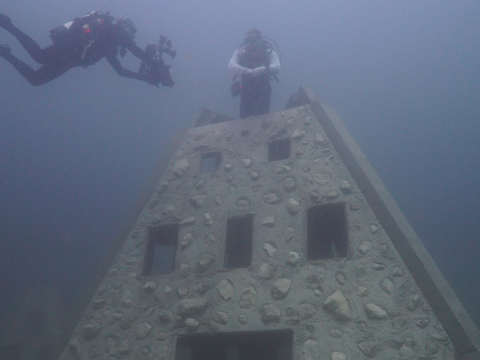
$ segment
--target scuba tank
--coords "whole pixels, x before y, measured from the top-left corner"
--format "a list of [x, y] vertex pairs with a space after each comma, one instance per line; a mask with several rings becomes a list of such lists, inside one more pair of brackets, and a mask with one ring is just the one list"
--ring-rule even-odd
[[[91, 25], [95, 24], [100, 25], [104, 24], [106, 20], [110, 18], [109, 15], [98, 11], [91, 11], [83, 16], [75, 19], [66, 23], [55, 28], [50, 31], [50, 36], [52, 40], [55, 45], [62, 45], [66, 44], [76, 37], [79, 36], [90, 33], [91, 31]], [[78, 28], [82, 28], [82, 32], [77, 32], [76, 29], [80, 29]]]

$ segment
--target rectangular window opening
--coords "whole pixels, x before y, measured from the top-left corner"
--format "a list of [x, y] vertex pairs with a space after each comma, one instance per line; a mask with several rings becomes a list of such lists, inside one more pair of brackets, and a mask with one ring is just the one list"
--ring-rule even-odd
[[330, 204], [322, 205], [310, 208], [307, 212], [307, 260], [317, 260], [347, 257], [348, 247], [348, 238], [345, 211], [345, 204], [340, 203]]
[[174, 270], [176, 250], [177, 249], [179, 229], [177, 224], [169, 224], [167, 225], [163, 225], [150, 229], [148, 237], [148, 242], [145, 255], [144, 268], [144, 275], [158, 275], [169, 274]]
[[218, 152], [209, 152], [211, 153], [206, 153], [202, 155], [200, 170], [200, 173], [212, 173], [218, 170], [219, 166], [220, 166], [221, 154]]
[[293, 331], [289, 330], [283, 330], [281, 331], [267, 331], [247, 332], [231, 333], [199, 334], [183, 336], [177, 338], [176, 347], [175, 360], [292, 360], [293, 336]]
[[290, 139], [280, 139], [278, 140], [270, 141], [268, 144], [268, 160], [269, 162], [287, 159], [290, 157], [291, 148]]
[[247, 216], [249, 217], [234, 218], [227, 220], [227, 228], [225, 249], [224, 268], [228, 269], [235, 268], [245, 268], [251, 266], [252, 254], [253, 222], [253, 216]]

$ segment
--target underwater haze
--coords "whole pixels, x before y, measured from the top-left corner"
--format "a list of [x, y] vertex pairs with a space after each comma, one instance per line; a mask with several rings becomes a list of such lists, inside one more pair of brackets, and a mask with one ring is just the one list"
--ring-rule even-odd
[[[227, 68], [231, 56], [242, 42], [247, 31], [256, 27], [276, 42], [281, 50], [281, 70], [278, 83], [273, 82], [271, 111], [282, 110], [290, 96], [304, 83], [312, 88], [319, 100], [334, 107], [473, 319], [480, 327], [480, 234], [480, 45], [480, 2], [476, 0], [451, 1], [411, 0], [393, 1], [245, 0], [241, 1], [193, 0], [160, 1], [142, 0], [63, 1], [1, 0], [0, 13], [8, 14], [16, 26], [30, 35], [43, 47], [50, 45], [49, 31], [91, 10], [108, 11], [116, 17], [126, 14], [137, 26], [137, 44], [141, 47], [157, 41], [159, 33], [170, 36], [179, 55], [174, 59], [164, 56], [166, 63], [173, 65], [174, 88], [157, 88], [136, 80], [119, 77], [104, 59], [88, 69], [76, 68], [44, 86], [33, 87], [0, 57], [0, 306], [0, 323], [10, 321], [9, 314], [27, 290], [38, 286], [59, 290], [67, 316], [98, 267], [131, 212], [134, 203], [175, 131], [190, 126], [199, 110], [203, 107], [238, 118], [239, 99], [230, 95], [232, 77]], [[0, 44], [10, 43], [14, 55], [39, 68], [9, 33], [0, 28]], [[125, 67], [137, 71], [139, 61], [130, 54], [121, 60]]]

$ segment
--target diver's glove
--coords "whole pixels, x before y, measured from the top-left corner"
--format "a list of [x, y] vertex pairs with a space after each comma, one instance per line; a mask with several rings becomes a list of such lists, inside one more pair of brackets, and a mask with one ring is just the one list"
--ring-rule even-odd
[[261, 66], [254, 69], [253, 70], [251, 74], [251, 75], [255, 77], [266, 73], [267, 71], [267, 67], [265, 66]]

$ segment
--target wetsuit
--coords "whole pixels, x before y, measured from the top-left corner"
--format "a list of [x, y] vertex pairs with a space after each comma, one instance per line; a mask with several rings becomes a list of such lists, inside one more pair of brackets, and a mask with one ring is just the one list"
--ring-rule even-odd
[[105, 57], [118, 74], [125, 77], [148, 81], [147, 75], [130, 71], [122, 67], [117, 57], [120, 46], [126, 48], [136, 57], [147, 62], [152, 60], [144, 51], [135, 45], [134, 41], [127, 31], [119, 24], [106, 21], [102, 25], [95, 28], [93, 33], [71, 39], [67, 42], [60, 44], [55, 44], [43, 49], [30, 37], [10, 23], [5, 24], [1, 26], [15, 37], [35, 61], [43, 65], [36, 71], [9, 52], [4, 52], [0, 55], [14, 66], [21, 75], [34, 86], [42, 85], [60, 76], [72, 68], [79, 66], [87, 67], [96, 63]]
[[256, 56], [251, 54], [242, 46], [239, 50], [235, 51], [229, 63], [229, 70], [236, 75], [241, 75], [240, 112], [240, 118], [244, 118], [269, 113], [270, 109], [271, 90], [270, 79], [270, 75], [280, 72], [280, 63], [277, 54], [272, 50], [267, 51], [266, 47]]

